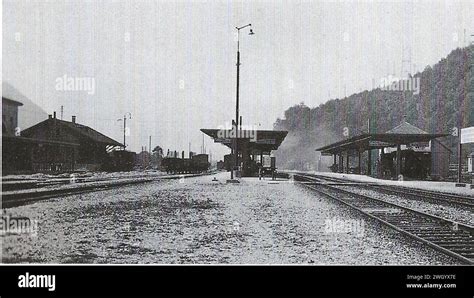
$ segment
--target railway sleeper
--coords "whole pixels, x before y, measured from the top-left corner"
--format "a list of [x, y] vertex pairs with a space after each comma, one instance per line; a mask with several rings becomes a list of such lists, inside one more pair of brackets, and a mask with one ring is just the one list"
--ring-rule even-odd
[[461, 238], [454, 238], [456, 239], [450, 238], [449, 239], [437, 237], [422, 236], [416, 235], [423, 239], [428, 240], [432, 242], [439, 243], [451, 244], [466, 243], [465, 240], [469, 241], [469, 239]]
[[457, 253], [462, 255], [467, 254], [473, 254], [474, 252], [474, 248], [466, 248], [460, 247], [462, 248], [453, 248], [455, 249], [450, 248], [450, 250]]
[[383, 214], [390, 214], [394, 213], [393, 209], [388, 208], [386, 207], [382, 207], [374, 205], [360, 204], [354, 204], [357, 205], [361, 210], [362, 208], [364, 212], [376, 214], [378, 213]]
[[399, 214], [403, 212], [399, 210], [391, 208], [377, 209], [369, 209], [367, 207], [365, 211], [377, 216], [389, 217], [394, 218], [394, 217], [399, 218], [400, 216]]
[[469, 259], [471, 259], [471, 262], [474, 255], [473, 253], [465, 252], [459, 252], [461, 253], [455, 252], [457, 254]]
[[446, 230], [434, 229], [423, 229], [423, 230], [415, 228], [408, 228], [400, 226], [397, 226], [400, 228], [408, 232], [413, 233], [419, 235], [423, 235], [427, 236], [431, 235], [448, 236], [457, 236], [454, 234], [450, 233]]
[[469, 233], [469, 232], [461, 230], [455, 231], [454, 231], [451, 229], [444, 229], [446, 230], [441, 230], [438, 232], [434, 233], [424, 230], [426, 231], [419, 231], [420, 234], [427, 234], [442, 235], [461, 236], [471, 238], [473, 238], [472, 234]]
[[442, 239], [455, 241], [462, 240], [472, 240], [472, 238], [467, 236], [458, 235], [446, 234], [425, 234], [415, 233], [417, 236], [422, 237], [426, 239]]
[[422, 225], [417, 223], [403, 222], [402, 222], [395, 220], [392, 219], [393, 222], [397, 224], [397, 226], [403, 227], [408, 229], [423, 230], [434, 230], [447, 231], [451, 231], [453, 230], [449, 227], [445, 226], [441, 226], [434, 224], [428, 224]]
[[432, 224], [421, 225], [421, 224], [409, 222], [404, 221], [402, 222], [396, 219], [390, 218], [392, 219], [389, 219], [392, 223], [397, 225], [398, 226], [411, 229], [424, 230], [430, 230], [434, 229], [445, 230], [450, 230], [445, 228], [440, 228], [438, 225]]
[[474, 247], [474, 243], [472, 242], [465, 242], [461, 241], [457, 242], [436, 241], [431, 241], [436, 244], [444, 247], [457, 248], [469, 247], [473, 248]]
[[[414, 224], [426, 223], [428, 219], [424, 218], [420, 218], [420, 216], [416, 216], [410, 213], [405, 210], [399, 209], [395, 209], [397, 210], [401, 210], [397, 213], [393, 212], [385, 214], [387, 215], [385, 216], [389, 216], [392, 218], [400, 221], [401, 222], [405, 222], [409, 223]], [[432, 222], [430, 221], [428, 221], [428, 222]]]
[[401, 223], [405, 223], [411, 226], [420, 226], [435, 225], [439, 225], [441, 221], [427, 220], [426, 218], [416, 217], [411, 218], [407, 218], [407, 216], [392, 214], [386, 214], [386, 216], [392, 218], [390, 219], [396, 220]]
[[457, 237], [461, 237], [464, 235], [460, 234], [456, 234], [446, 229], [423, 229], [411, 228], [411, 229], [401, 227], [404, 229], [410, 232], [415, 233], [421, 235], [430, 235], [450, 237], [457, 236]]

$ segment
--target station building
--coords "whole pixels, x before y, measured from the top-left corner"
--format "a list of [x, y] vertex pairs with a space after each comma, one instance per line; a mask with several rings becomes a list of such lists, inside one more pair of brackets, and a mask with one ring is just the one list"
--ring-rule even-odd
[[[57, 154], [67, 156], [74, 164], [74, 170], [82, 170], [93, 171], [100, 170], [103, 165], [108, 159], [107, 153], [120, 148], [124, 148], [122, 144], [99, 132], [85, 125], [80, 124], [76, 122], [76, 117], [73, 115], [71, 121], [65, 121], [56, 118], [56, 113], [52, 114], [49, 118], [23, 131], [20, 135], [30, 138], [55, 142], [61, 142], [75, 145], [74, 149], [58, 146], [51, 148], [50, 156]], [[46, 158], [39, 162], [47, 166], [53, 162], [53, 160]], [[34, 155], [39, 158], [42, 156], [40, 147], [38, 153]], [[61, 163], [55, 166], [63, 167]], [[39, 161], [35, 157], [35, 162]]]
[[57, 119], [55, 113], [45, 120], [20, 132], [18, 128], [18, 108], [23, 104], [6, 98], [2, 98], [2, 114], [3, 118], [2, 129], [2, 175], [13, 174], [24, 174], [40, 172], [63, 172], [79, 170], [100, 170], [108, 160], [106, 153], [118, 148], [123, 148], [123, 145], [87, 126], [77, 123], [74, 115], [70, 122]]

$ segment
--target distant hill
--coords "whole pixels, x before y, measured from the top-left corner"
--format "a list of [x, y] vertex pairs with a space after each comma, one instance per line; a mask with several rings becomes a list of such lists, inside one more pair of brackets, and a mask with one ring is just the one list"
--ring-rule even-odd
[[19, 120], [18, 126], [23, 130], [36, 124], [48, 118], [48, 114], [44, 110], [34, 103], [15, 88], [7, 82], [2, 82], [2, 96], [22, 103], [24, 105], [19, 107]]
[[[406, 115], [406, 121], [430, 133], [451, 133], [453, 127], [463, 127], [474, 126], [474, 45], [469, 47], [456, 49], [432, 67], [428, 66], [420, 73], [415, 74], [412, 78], [419, 78], [420, 82], [419, 94], [409, 91], [389, 91], [378, 88], [370, 91], [364, 91], [342, 99], [333, 99], [314, 108], [310, 108], [302, 104], [291, 107], [284, 112], [285, 119], [277, 119], [273, 129], [290, 131], [288, 135], [276, 154], [279, 167], [289, 169], [303, 169], [314, 168], [316, 155], [315, 148], [367, 131], [367, 123], [370, 118], [371, 132], [383, 133], [400, 124]], [[443, 141], [456, 153], [457, 138], [449, 137]], [[343, 135], [345, 126], [348, 128], [349, 135]]]

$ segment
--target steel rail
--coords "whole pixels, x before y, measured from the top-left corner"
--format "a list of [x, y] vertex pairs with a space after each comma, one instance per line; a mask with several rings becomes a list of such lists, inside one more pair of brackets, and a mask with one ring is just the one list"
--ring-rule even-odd
[[320, 179], [337, 183], [357, 183], [360, 187], [369, 188], [376, 188], [386, 192], [396, 193], [398, 195], [403, 195], [411, 197], [417, 200], [426, 201], [433, 201], [443, 203], [447, 205], [451, 205], [463, 207], [474, 208], [474, 198], [469, 196], [465, 196], [459, 195], [419, 189], [404, 187], [406, 186], [390, 185], [382, 185], [375, 183], [362, 182], [356, 181], [349, 179], [344, 179], [333, 177], [328, 177], [323, 175], [311, 174], [303, 174], [299, 173], [297, 174], [302, 175], [311, 176]]
[[[379, 199], [341, 189], [334, 185], [325, 184], [321, 184], [317, 187], [307, 183], [301, 183], [305, 186], [352, 208], [371, 218], [376, 220], [406, 235], [464, 263], [474, 265], [474, 227], [456, 222], [433, 215]], [[318, 178], [306, 175], [295, 174], [296, 181], [303, 180], [311, 182]], [[346, 198], [340, 198], [320, 188], [326, 188], [334, 192], [346, 194]], [[417, 223], [417, 225], [411, 225], [411, 223]], [[458, 230], [453, 230], [454, 226]]]

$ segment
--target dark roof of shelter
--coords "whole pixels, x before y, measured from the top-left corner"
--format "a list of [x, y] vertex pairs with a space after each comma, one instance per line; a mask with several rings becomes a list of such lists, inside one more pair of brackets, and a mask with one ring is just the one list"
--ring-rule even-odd
[[69, 128], [74, 131], [87, 138], [97, 143], [100, 143], [108, 145], [118, 146], [122, 146], [124, 145], [103, 134], [93, 129], [88, 126], [77, 123], [62, 120], [54, 118], [50, 118], [33, 126], [22, 131], [22, 134], [28, 135], [29, 132], [40, 127], [49, 121], [56, 121], [56, 123], [65, 127]]
[[406, 122], [404, 122], [402, 123], [396, 127], [384, 133], [389, 134], [407, 134], [405, 135], [412, 134], [428, 134], [427, 132]]
[[[277, 150], [285, 138], [288, 133], [287, 131], [263, 130], [256, 130], [256, 143], [250, 137], [244, 137], [238, 138], [239, 141], [244, 140], [249, 141], [250, 150], [252, 150], [252, 153], [256, 153], [259, 151], [266, 151]], [[222, 130], [218, 129], [201, 129], [202, 132], [209, 136], [213, 138], [215, 142], [218, 142], [223, 144], [232, 149], [231, 139], [227, 138], [221, 139], [218, 136], [218, 132]], [[249, 136], [249, 130], [242, 130], [240, 135]], [[232, 130], [228, 129], [223, 132], [229, 132]]]

